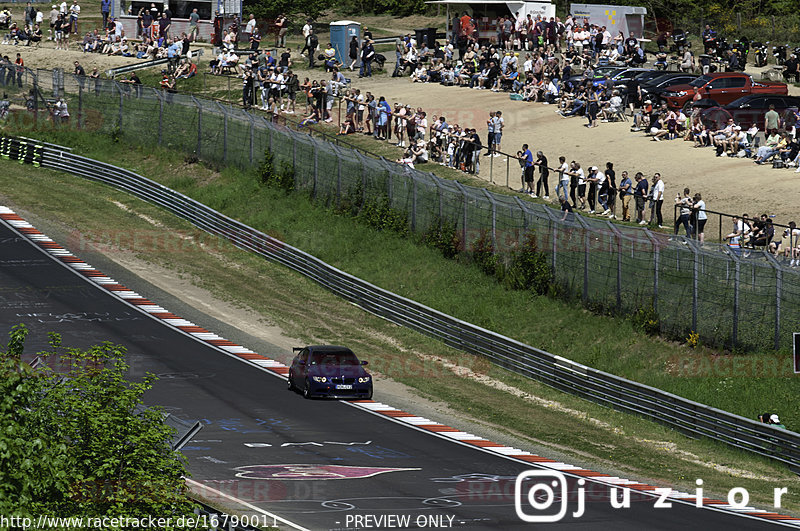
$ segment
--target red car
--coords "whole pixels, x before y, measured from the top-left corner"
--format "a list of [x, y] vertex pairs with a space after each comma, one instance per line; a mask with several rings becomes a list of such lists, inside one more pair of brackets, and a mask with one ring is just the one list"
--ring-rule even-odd
[[702, 75], [688, 84], [671, 86], [661, 96], [670, 108], [677, 109], [683, 108], [685, 113], [689, 114], [694, 97], [699, 92], [702, 99], [712, 99], [720, 105], [726, 105], [746, 95], [757, 94], [788, 95], [788, 88], [785, 83], [775, 82], [755, 82], [750, 75], [739, 72], [728, 72], [726, 73], [714, 73]]

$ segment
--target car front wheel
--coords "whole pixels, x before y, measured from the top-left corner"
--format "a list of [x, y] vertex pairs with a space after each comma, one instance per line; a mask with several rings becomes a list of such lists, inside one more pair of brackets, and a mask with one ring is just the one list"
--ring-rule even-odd
[[293, 391], [294, 389], [293, 378], [293, 374], [290, 372], [289, 372], [287, 380], [288, 389], [289, 391]]
[[305, 383], [303, 390], [303, 397], [307, 399], [311, 399], [310, 388], [310, 381], [306, 378]]

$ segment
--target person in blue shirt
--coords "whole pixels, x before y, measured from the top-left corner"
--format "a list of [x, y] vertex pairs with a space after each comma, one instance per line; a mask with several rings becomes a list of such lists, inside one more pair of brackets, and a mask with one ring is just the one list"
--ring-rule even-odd
[[380, 96], [377, 108], [376, 133], [376, 138], [379, 140], [385, 140], [387, 133], [387, 125], [389, 121], [389, 117], [391, 116], [391, 108], [390, 106], [383, 96]]
[[528, 144], [523, 144], [521, 150], [517, 153], [522, 169], [522, 188], [520, 189], [520, 193], [526, 193], [532, 195], [534, 194], [533, 185], [533, 155], [529, 148]]
[[101, 0], [102, 27], [105, 30], [108, 26], [108, 20], [110, 12], [111, 0]]

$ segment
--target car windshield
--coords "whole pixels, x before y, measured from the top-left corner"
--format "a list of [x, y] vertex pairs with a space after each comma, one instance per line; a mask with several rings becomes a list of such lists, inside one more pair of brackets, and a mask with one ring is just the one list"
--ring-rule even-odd
[[360, 364], [358, 359], [352, 352], [346, 351], [326, 352], [315, 352], [311, 354], [310, 361], [310, 365], [337, 366], [347, 365], [350, 366]]
[[704, 76], [701, 76], [689, 83], [690, 86], [695, 87], [701, 87], [705, 85], [710, 81], [712, 80], [712, 77], [707, 75], [702, 75]]

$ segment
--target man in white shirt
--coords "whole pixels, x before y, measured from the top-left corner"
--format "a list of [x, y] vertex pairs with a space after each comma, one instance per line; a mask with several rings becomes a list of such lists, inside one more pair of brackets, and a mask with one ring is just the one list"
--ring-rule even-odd
[[664, 194], [665, 186], [660, 174], [661, 173], [655, 173], [653, 178], [654, 182], [652, 189], [651, 209], [650, 224], [653, 220], [653, 213], [655, 213], [658, 227], [663, 229], [663, 223], [662, 208], [664, 200]]
[[251, 36], [255, 30], [256, 25], [256, 21], [254, 15], [250, 13], [249, 19], [244, 30], [245, 36], [247, 41], [249, 42]]
[[60, 14], [67, 15], [68, 13], [68, 5], [66, 1], [67, 0], [63, 0], [59, 7], [59, 10]]
[[78, 19], [80, 12], [80, 7], [77, 2], [77, 0], [73, 0], [72, 4], [69, 8], [69, 17], [70, 23], [71, 33], [76, 34], [79, 32], [78, 27]]

